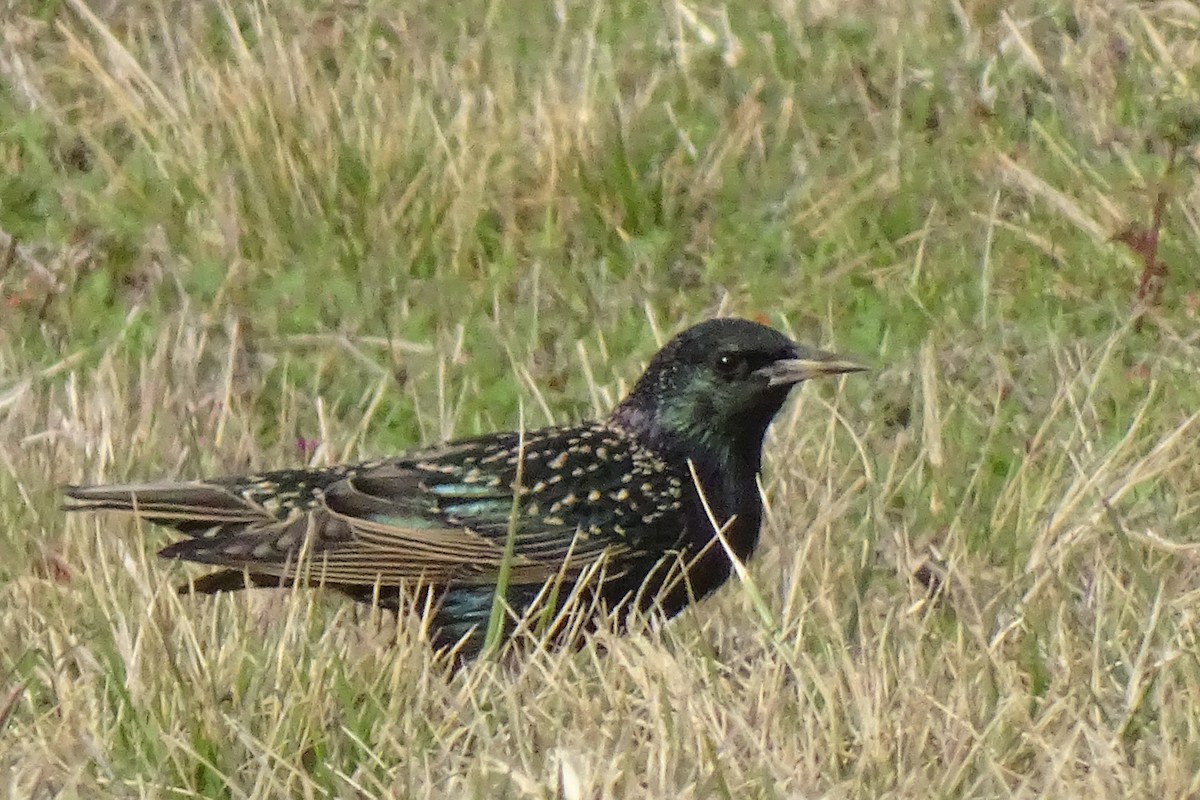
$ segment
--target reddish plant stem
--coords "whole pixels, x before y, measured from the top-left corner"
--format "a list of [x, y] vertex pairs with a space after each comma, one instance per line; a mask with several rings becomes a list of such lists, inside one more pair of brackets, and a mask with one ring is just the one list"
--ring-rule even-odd
[[1146, 245], [1141, 251], [1144, 259], [1144, 265], [1140, 278], [1136, 295], [1137, 305], [1134, 328], [1138, 333], [1142, 330], [1145, 308], [1157, 303], [1161, 294], [1166, 275], [1166, 264], [1157, 259], [1157, 252], [1168, 193], [1166, 184], [1173, 172], [1178, 148], [1173, 142], [1170, 149], [1166, 166], [1157, 193]]

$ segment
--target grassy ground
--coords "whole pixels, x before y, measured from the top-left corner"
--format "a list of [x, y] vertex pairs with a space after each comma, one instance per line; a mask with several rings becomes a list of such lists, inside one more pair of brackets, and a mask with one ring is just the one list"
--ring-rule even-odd
[[[1200, 107], [1200, 11], [1193, 2], [673, 2], [228, 2], [24, 0], [0, 16], [0, 795], [12, 797], [562, 797], [567, 798], [1182, 797], [1200, 794], [1200, 344], [1195, 253], [1200, 246], [1195, 107]], [[736, 583], [673, 623], [627, 639], [600, 634], [597, 647], [444, 673], [418, 642], [411, 619], [396, 627], [311, 593], [190, 600], [171, 593], [181, 569], [153, 559], [164, 533], [106, 519], [63, 519], [55, 487], [62, 482], [182, 477], [382, 454], [431, 439], [602, 413], [667, 334], [716, 312], [762, 317], [804, 339], [873, 359], [872, 375], [803, 389], [774, 428], [763, 483], [771, 508], [751, 577], [768, 602], [763, 616]], [[1136, 306], [1137, 277], [1158, 259], [1165, 267]]]

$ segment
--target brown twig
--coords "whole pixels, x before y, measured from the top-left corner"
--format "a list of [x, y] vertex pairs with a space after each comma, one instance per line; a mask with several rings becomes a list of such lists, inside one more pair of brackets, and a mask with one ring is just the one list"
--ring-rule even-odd
[[1136, 296], [1134, 330], [1140, 332], [1143, 327], [1145, 309], [1158, 303], [1164, 286], [1167, 272], [1166, 263], [1156, 258], [1165, 208], [1168, 197], [1168, 182], [1175, 168], [1179, 144], [1171, 142], [1166, 167], [1156, 195], [1151, 221], [1147, 229], [1132, 224], [1117, 234], [1114, 239], [1124, 243], [1143, 259], [1143, 269], [1140, 276]]
[[0, 280], [1, 282], [16, 262], [18, 245], [18, 241], [16, 236], [10, 236], [7, 248], [5, 250], [4, 257], [0, 259]]

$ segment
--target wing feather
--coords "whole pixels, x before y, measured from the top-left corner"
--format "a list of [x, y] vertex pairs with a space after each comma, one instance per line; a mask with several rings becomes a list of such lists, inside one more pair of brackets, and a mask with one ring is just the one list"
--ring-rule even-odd
[[[631, 443], [615, 441], [600, 427], [528, 433], [523, 445], [525, 485], [517, 486], [517, 437], [487, 437], [391, 460], [310, 471], [280, 471], [242, 478], [221, 478], [204, 482], [66, 487], [71, 509], [123, 511], [176, 528], [191, 537], [163, 548], [160, 555], [224, 567], [210, 582], [215, 588], [227, 585], [240, 570], [259, 584], [306, 579], [357, 585], [377, 583], [388, 585], [413, 580], [469, 584], [493, 583], [500, 570], [511, 523], [515, 521], [510, 579], [517, 582], [542, 582], [564, 571], [575, 576], [601, 560], [668, 545], [684, 526], [678, 508], [661, 511], [662, 498], [644, 494], [627, 502], [609, 502], [607, 497], [629, 497], [630, 472], [638, 466]], [[604, 474], [597, 474], [590, 459], [584, 486], [571, 491], [562, 466], [570, 453], [591, 453], [582, 444], [616, 453]], [[659, 524], [647, 531], [642, 523], [646, 510], [658, 511]], [[650, 543], [624, 537], [625, 528], [659, 538]], [[661, 462], [649, 466], [661, 473]]]

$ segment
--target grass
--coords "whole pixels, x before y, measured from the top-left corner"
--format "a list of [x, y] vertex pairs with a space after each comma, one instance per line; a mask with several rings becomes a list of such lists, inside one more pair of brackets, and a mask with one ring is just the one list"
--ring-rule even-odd
[[[1191, 3], [652, 3], [222, 2], [23, 0], [0, 21], [0, 672], [0, 779], [10, 797], [1185, 797], [1200, 794], [1200, 643], [1200, 481], [1196, 125], [1199, 16]], [[773, 428], [763, 483], [770, 510], [747, 588], [736, 583], [672, 623], [626, 638], [603, 633], [581, 653], [540, 653], [448, 674], [425, 651], [413, 618], [394, 624], [314, 593], [259, 592], [198, 603], [172, 594], [179, 569], [153, 559], [164, 533], [103, 519], [63, 519], [55, 487], [63, 482], [182, 477], [377, 455], [438, 438], [602, 414], [669, 333], [716, 312], [761, 316], [801, 338], [873, 359], [872, 375], [804, 389]], [[1154, 253], [1116, 241], [1161, 219]], [[1139, 274], [1155, 272], [1163, 289], [1135, 308]]]

